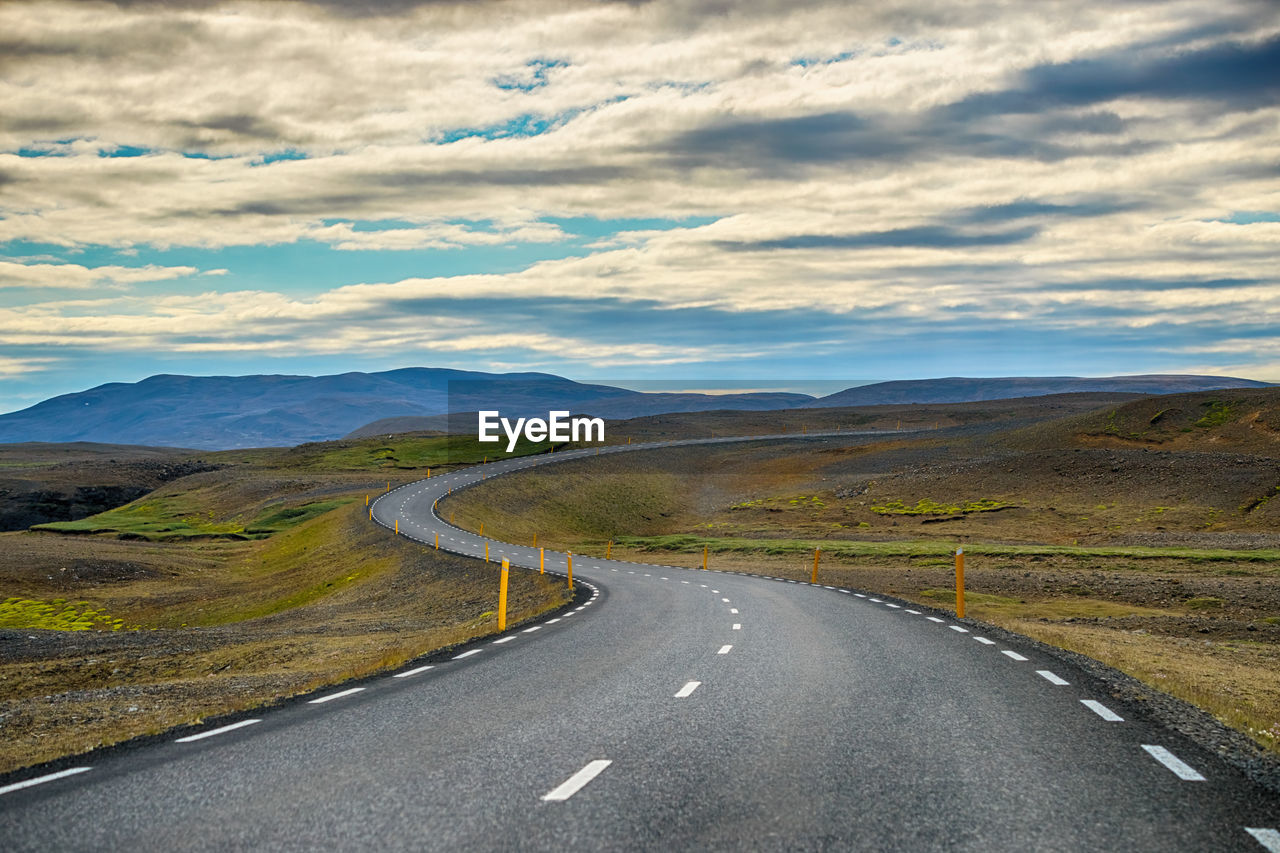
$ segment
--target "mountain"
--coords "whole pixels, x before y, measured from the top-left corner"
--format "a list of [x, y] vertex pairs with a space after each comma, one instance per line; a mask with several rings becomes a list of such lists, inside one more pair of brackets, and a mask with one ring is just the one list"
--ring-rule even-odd
[[714, 395], [691, 393], [644, 393], [606, 385], [581, 383], [547, 373], [498, 374], [434, 368], [406, 368], [382, 372], [318, 376], [265, 375], [208, 377], [159, 375], [134, 383], [112, 383], [50, 399], [23, 410], [0, 416], [0, 443], [77, 441], [213, 449], [286, 445], [387, 432], [440, 429], [442, 413], [497, 409], [506, 417], [543, 416], [552, 409], [616, 419], [668, 413], [719, 410], [754, 410], [909, 403], [963, 402], [1079, 391], [1112, 391], [1153, 394], [1232, 388], [1269, 387], [1264, 383], [1226, 377], [1178, 376], [1142, 376], [1093, 379], [1070, 377], [979, 379], [958, 378], [884, 383], [853, 388], [819, 399], [804, 394], [760, 393]]
[[891, 404], [958, 403], [1077, 392], [1109, 392], [1154, 395], [1238, 388], [1268, 388], [1269, 383], [1231, 377], [1157, 374], [1109, 377], [1062, 377], [948, 378], [883, 382], [851, 388], [817, 399], [806, 407], [835, 407]]
[[771, 409], [797, 407], [815, 399], [803, 394], [648, 394], [605, 385], [584, 384], [546, 373], [497, 374], [434, 368], [406, 368], [378, 373], [350, 373], [327, 376], [256, 375], [211, 377], [156, 375], [135, 383], [111, 383], [81, 392], [63, 395], [0, 417], [0, 443], [32, 441], [61, 442], [83, 441], [212, 449], [285, 445], [339, 438], [372, 421], [388, 418], [422, 418], [452, 411], [500, 409], [505, 416], [545, 416], [550, 409], [566, 409], [609, 417], [629, 417], [660, 412], [723, 408]]

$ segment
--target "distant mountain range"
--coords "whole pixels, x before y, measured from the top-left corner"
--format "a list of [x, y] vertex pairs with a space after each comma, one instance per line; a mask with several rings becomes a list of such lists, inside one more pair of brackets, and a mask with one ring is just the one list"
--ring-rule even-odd
[[1255, 388], [1270, 387], [1268, 383], [1229, 377], [1173, 374], [1167, 375], [1154, 374], [1097, 378], [1068, 377], [946, 378], [919, 380], [890, 381], [846, 389], [810, 403], [810, 407], [839, 407], [896, 404], [954, 403], [1050, 395], [1059, 393], [1106, 392], [1148, 395], [1194, 392], [1230, 388]]
[[547, 373], [496, 374], [435, 368], [407, 368], [377, 373], [350, 373], [321, 377], [272, 375], [230, 377], [154, 376], [136, 383], [113, 383], [47, 400], [26, 409], [0, 416], [0, 443], [82, 441], [211, 449], [289, 445], [362, 434], [442, 428], [444, 413], [499, 408], [505, 416], [532, 416], [557, 408], [611, 418], [719, 409], [752, 410], [915, 403], [965, 402], [1069, 392], [1106, 391], [1152, 394], [1269, 386], [1265, 383], [1231, 377], [1162, 375], [1088, 379], [1072, 377], [981, 379], [957, 378], [879, 383], [852, 388], [824, 397], [784, 393], [705, 394], [691, 393], [645, 393], [611, 386], [580, 383]]

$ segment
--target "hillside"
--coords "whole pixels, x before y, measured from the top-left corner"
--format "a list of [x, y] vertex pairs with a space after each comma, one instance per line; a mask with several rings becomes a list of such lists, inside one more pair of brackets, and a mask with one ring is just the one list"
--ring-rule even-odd
[[1271, 457], [1280, 455], [1280, 387], [1263, 389], [1238, 389], [1140, 398], [1111, 407], [1029, 428], [1011, 439], [1014, 444], [1024, 447], [1101, 447], [1213, 452], [1242, 452]]
[[1154, 395], [1231, 388], [1266, 388], [1268, 383], [1230, 377], [1185, 375], [1137, 375], [1110, 377], [1059, 377], [951, 378], [884, 382], [847, 389], [814, 401], [809, 407], [824, 407], [889, 404], [956, 403], [1079, 392], [1106, 392]]

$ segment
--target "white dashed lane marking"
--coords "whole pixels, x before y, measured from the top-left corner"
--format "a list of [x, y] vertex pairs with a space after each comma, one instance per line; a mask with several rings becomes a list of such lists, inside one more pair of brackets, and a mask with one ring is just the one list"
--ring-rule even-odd
[[433, 668], [432, 665], [424, 665], [393, 676], [395, 678], [404, 678], [419, 674]]
[[1157, 745], [1145, 745], [1141, 747], [1154, 758], [1181, 779], [1188, 781], [1206, 781], [1203, 776], [1164, 747]]
[[995, 642], [985, 637], [975, 636], [972, 638], [976, 641], [985, 645], [995, 645]]
[[950, 625], [949, 628], [960, 633], [969, 633], [968, 629], [962, 627], [957, 625]]
[[477, 649], [475, 649], [468, 651], [464, 652], [451, 659], [456, 660], [462, 659], [479, 653], [481, 650]]
[[50, 782], [89, 771], [91, 767], [75, 767], [52, 773], [0, 787], [0, 795]]
[[1124, 722], [1123, 718], [1101, 703], [1095, 700], [1086, 699], [1080, 700], [1083, 705], [1095, 713], [1104, 720], [1111, 722]]
[[542, 797], [542, 801], [566, 801], [595, 778], [613, 762], [609, 760], [599, 759], [590, 762], [567, 780]]
[[686, 698], [690, 695], [701, 685], [701, 681], [689, 681], [675, 694], [673, 698]]
[[732, 649], [732, 645], [726, 644], [719, 649], [717, 653], [719, 655], [726, 655]]
[[1044, 670], [1040, 670], [1036, 673], [1054, 685], [1064, 686], [1070, 683], [1050, 671]]
[[366, 688], [360, 687], [355, 687], [315, 699], [309, 701], [309, 704], [318, 704], [327, 702], [354, 694], [362, 691]]
[[1245, 831], [1250, 835], [1264, 848], [1271, 853], [1280, 853], [1280, 832], [1273, 828], [1246, 828]]
[[1016, 652], [1009, 650], [1002, 650], [1002, 654], [1016, 661], [1025, 661], [1029, 659]]
[[739, 623], [734, 623], [732, 627], [732, 630], [741, 630], [741, 624]]
[[247, 719], [211, 730], [188, 736], [176, 739], [175, 742], [180, 743], [187, 743], [201, 740], [235, 730], [260, 722], [260, 719]]

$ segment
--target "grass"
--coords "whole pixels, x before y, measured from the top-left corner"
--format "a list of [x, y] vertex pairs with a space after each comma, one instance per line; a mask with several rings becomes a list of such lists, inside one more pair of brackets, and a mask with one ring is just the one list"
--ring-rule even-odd
[[348, 503], [355, 498], [308, 502], [293, 507], [278, 503], [246, 523], [238, 517], [227, 520], [219, 519], [213, 510], [204, 510], [198, 495], [188, 494], [170, 497], [158, 497], [153, 494], [134, 502], [81, 520], [36, 525], [31, 529], [64, 533], [102, 534], [109, 533], [122, 537], [152, 541], [168, 541], [196, 538], [258, 539], [268, 537]]
[[1194, 423], [1195, 427], [1206, 428], [1213, 428], [1222, 426], [1235, 419], [1235, 409], [1231, 404], [1221, 401], [1214, 400], [1201, 404], [1207, 408], [1207, 412]]
[[124, 625], [124, 621], [110, 616], [101, 610], [95, 608], [88, 602], [69, 603], [64, 599], [45, 601], [12, 597], [0, 603], [0, 628], [36, 629], [68, 631], [84, 631], [97, 629], [120, 630]]
[[879, 504], [873, 504], [870, 508], [872, 512], [882, 515], [951, 515], [993, 511], [1009, 507], [1010, 503], [991, 499], [982, 499], [956, 504], [945, 504], [929, 499], [920, 499], [915, 506], [907, 506], [900, 500], [892, 500]]
[[428, 436], [410, 434], [346, 441], [305, 444], [285, 451], [229, 451], [211, 456], [215, 459], [226, 458], [247, 461], [268, 466], [310, 470], [337, 471], [417, 471], [432, 468], [479, 463], [486, 460], [530, 455], [549, 451], [552, 446], [549, 442], [533, 443], [521, 438], [511, 454], [505, 454], [506, 443], [481, 443], [472, 435]]
[[[820, 547], [826, 555], [845, 556], [911, 557], [955, 554], [955, 543], [934, 540], [890, 541], [810, 540], [785, 539], [705, 538], [682, 533], [663, 536], [639, 537], [619, 537], [616, 541], [620, 545], [642, 551], [694, 552], [706, 547], [713, 552], [729, 552], [775, 554], [795, 554], [809, 552]], [[1079, 546], [964, 543], [965, 554], [989, 556], [1039, 556], [1062, 555], [1081, 558], [1176, 559], [1198, 562], [1232, 562], [1271, 563], [1280, 562], [1280, 549], [1246, 550], [1102, 546], [1098, 547]]]
[[1062, 625], [1022, 619], [1008, 619], [996, 624], [1041, 641], [1091, 657], [1132, 675], [1148, 685], [1204, 709], [1225, 724], [1247, 734], [1264, 747], [1280, 753], [1280, 653], [1273, 647], [1242, 643], [1192, 643], [1177, 638], [1132, 633], [1088, 625]]
[[[1003, 619], [1016, 618], [1032, 618], [1059, 621], [1070, 619], [1111, 619], [1135, 616], [1150, 617], [1166, 617], [1179, 615], [1177, 610], [1147, 607], [1103, 599], [1080, 597], [1068, 598], [1023, 599], [965, 591], [966, 616], [998, 623]], [[917, 593], [921, 598], [953, 608], [956, 600], [955, 589], [931, 588]]]

